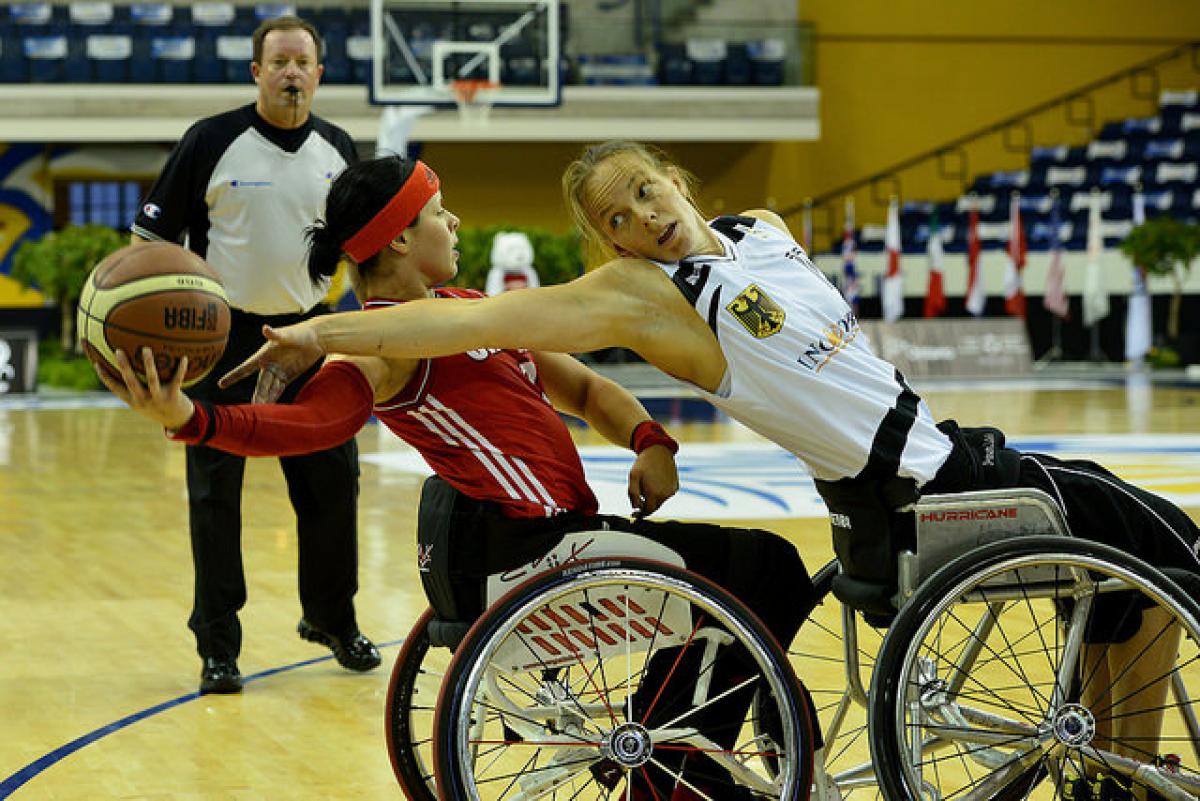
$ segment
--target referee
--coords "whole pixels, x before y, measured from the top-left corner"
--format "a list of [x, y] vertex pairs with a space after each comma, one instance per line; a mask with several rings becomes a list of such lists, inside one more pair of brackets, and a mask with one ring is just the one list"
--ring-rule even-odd
[[[180, 241], [207, 260], [225, 287], [233, 312], [229, 342], [220, 364], [189, 393], [197, 401], [213, 403], [249, 402], [252, 388], [247, 382], [221, 391], [216, 379], [262, 345], [261, 326], [290, 324], [321, 313], [328, 284], [314, 286], [307, 274], [304, 229], [322, 215], [330, 180], [357, 157], [354, 145], [347, 132], [309, 112], [322, 73], [320, 36], [313, 25], [293, 15], [264, 20], [254, 33], [251, 73], [258, 88], [256, 102], [194, 123], [173, 150], [132, 225], [132, 241]], [[357, 587], [357, 516], [358, 464], [354, 438], [328, 451], [279, 459], [297, 519], [300, 597], [303, 613], [298, 629], [301, 637], [330, 647], [342, 667], [363, 672], [381, 664], [377, 649], [357, 628], [353, 600]], [[243, 682], [237, 664], [242, 639], [238, 613], [247, 599], [241, 552], [241, 499], [245, 458], [198, 445], [188, 446], [186, 455], [190, 529], [195, 575], [194, 603], [189, 622], [203, 663], [200, 693], [237, 693]], [[302, 386], [297, 383], [283, 399], [289, 401]]]

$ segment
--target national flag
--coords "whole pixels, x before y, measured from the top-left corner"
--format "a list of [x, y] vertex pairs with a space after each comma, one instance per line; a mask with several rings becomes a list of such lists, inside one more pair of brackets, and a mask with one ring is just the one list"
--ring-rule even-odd
[[1101, 227], [1101, 199], [1098, 192], [1093, 192], [1090, 199], [1087, 239], [1087, 268], [1083, 298], [1083, 322], [1085, 326], [1093, 326], [1109, 315], [1110, 308], [1108, 295], [1101, 263], [1103, 248], [1103, 239]]
[[929, 318], [935, 317], [944, 313], [946, 308], [946, 301], [943, 283], [943, 238], [936, 207], [931, 216], [928, 245], [929, 273], [927, 292], [924, 305], [924, 317]]
[[[1134, 264], [1134, 282], [1128, 301], [1126, 325], [1125, 358], [1129, 361], [1141, 361], [1150, 350], [1152, 338], [1152, 317], [1151, 302], [1146, 283], [1146, 270], [1142, 267]], [[1139, 191], [1134, 194], [1132, 222], [1135, 228], [1145, 222], [1144, 195]]]
[[1008, 314], [1024, 318], [1026, 313], [1023, 285], [1023, 271], [1026, 260], [1026, 243], [1024, 231], [1021, 221], [1019, 192], [1012, 192], [1010, 204], [1010, 228], [1007, 255], [1005, 281], [1005, 307]]
[[1049, 223], [1051, 231], [1050, 238], [1050, 258], [1043, 301], [1044, 308], [1059, 317], [1065, 319], [1069, 317], [1069, 302], [1064, 290], [1065, 272], [1063, 261], [1063, 247], [1060, 234], [1061, 224], [1059, 201], [1056, 196], [1052, 202]]
[[857, 315], [860, 292], [860, 287], [856, 269], [857, 246], [855, 236], [854, 197], [846, 197], [844, 234], [842, 246], [843, 270], [841, 290], [846, 302]]
[[969, 210], [968, 225], [968, 261], [969, 269], [967, 293], [965, 300], [965, 306], [968, 312], [975, 316], [982, 316], [986, 302], [986, 296], [979, 262], [981, 247], [978, 231], [978, 209], [974, 206]]
[[881, 287], [881, 300], [883, 319], [887, 322], [892, 322], [903, 316], [904, 308], [903, 279], [900, 265], [901, 239], [899, 220], [898, 199], [893, 196], [889, 204], [885, 237], [885, 244], [887, 264]]

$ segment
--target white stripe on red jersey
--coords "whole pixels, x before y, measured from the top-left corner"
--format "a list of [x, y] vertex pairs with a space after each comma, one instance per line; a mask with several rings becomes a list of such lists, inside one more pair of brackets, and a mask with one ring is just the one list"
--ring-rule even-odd
[[[541, 517], [568, 511], [594, 514], [598, 504], [586, 482], [579, 456], [565, 424], [546, 398], [534, 360], [528, 351], [482, 349], [423, 361], [408, 385], [394, 397], [373, 407], [376, 415], [384, 425], [419, 451], [433, 470], [465, 495], [498, 503], [506, 514], [513, 517]], [[436, 290], [437, 297], [484, 297], [482, 292], [445, 288]], [[395, 305], [398, 301], [370, 299], [364, 306], [369, 309]]]

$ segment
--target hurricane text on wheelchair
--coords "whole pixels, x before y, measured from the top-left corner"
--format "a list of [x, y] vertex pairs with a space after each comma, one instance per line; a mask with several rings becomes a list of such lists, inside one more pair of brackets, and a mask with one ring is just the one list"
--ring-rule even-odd
[[1008, 507], [1006, 508], [992, 508], [937, 511], [927, 511], [921, 513], [920, 522], [976, 521], [981, 520], [1010, 519], [1018, 519], [1018, 507]]

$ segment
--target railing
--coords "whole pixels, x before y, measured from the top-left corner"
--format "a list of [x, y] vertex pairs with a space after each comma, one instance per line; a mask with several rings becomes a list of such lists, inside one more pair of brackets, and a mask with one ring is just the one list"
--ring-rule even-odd
[[801, 214], [811, 203], [814, 235], [821, 232], [832, 239], [836, 232], [833, 224], [838, 211], [832, 201], [844, 198], [869, 185], [872, 199], [879, 206], [887, 205], [891, 196], [903, 196], [899, 173], [936, 162], [939, 178], [959, 181], [965, 190], [970, 182], [969, 160], [966, 147], [988, 136], [1000, 134], [1005, 151], [1028, 155], [1034, 144], [1032, 117], [1062, 107], [1068, 125], [1085, 127], [1090, 138], [1098, 132], [1094, 94], [1099, 90], [1128, 80], [1132, 97], [1157, 103], [1161, 88], [1157, 69], [1166, 64], [1190, 55], [1192, 68], [1200, 73], [1200, 42], [1188, 42], [1174, 47], [1155, 57], [1123, 69], [1033, 106], [856, 180], [779, 211], [784, 218]]

